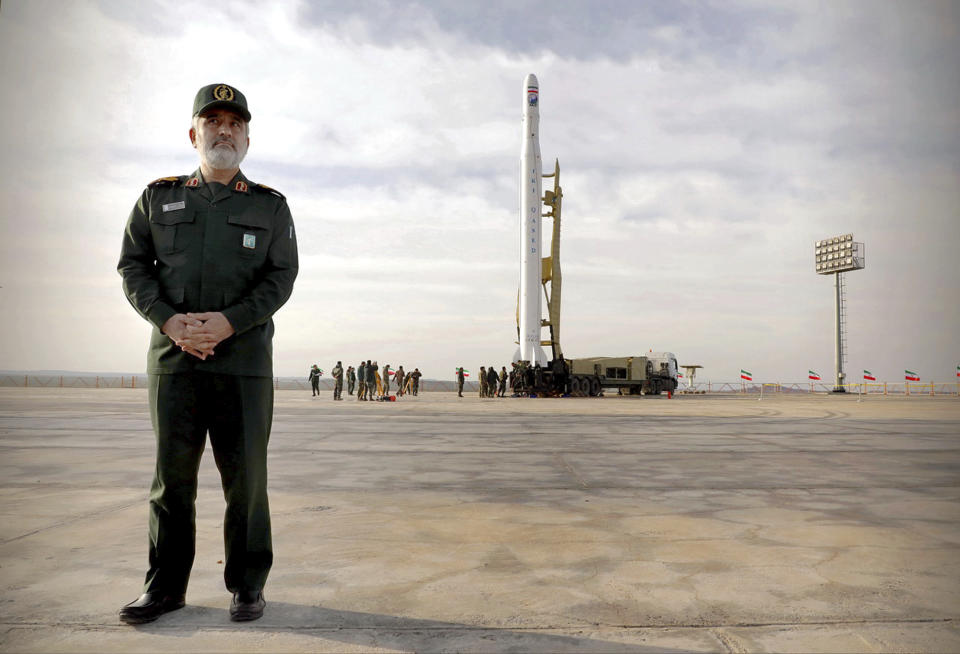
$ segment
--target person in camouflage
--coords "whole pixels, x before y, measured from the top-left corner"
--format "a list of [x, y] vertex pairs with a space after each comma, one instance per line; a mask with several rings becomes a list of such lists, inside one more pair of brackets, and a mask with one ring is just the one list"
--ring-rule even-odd
[[331, 372], [335, 382], [334, 391], [334, 400], [342, 400], [343, 378], [344, 371], [341, 363], [339, 360]]

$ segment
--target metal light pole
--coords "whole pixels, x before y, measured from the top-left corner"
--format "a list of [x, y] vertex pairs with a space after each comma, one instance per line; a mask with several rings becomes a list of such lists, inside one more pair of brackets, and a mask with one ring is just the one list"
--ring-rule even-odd
[[817, 241], [815, 245], [815, 262], [817, 274], [834, 276], [835, 298], [835, 385], [833, 392], [845, 392], [845, 375], [843, 368], [845, 355], [844, 338], [844, 288], [842, 272], [863, 269], [865, 265], [865, 250], [863, 243], [855, 242], [851, 233], [839, 236]]

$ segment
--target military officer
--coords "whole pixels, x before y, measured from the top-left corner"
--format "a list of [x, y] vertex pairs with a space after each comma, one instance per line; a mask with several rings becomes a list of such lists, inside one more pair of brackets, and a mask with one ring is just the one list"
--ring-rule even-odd
[[331, 372], [332, 375], [335, 381], [334, 394], [334, 400], [342, 400], [343, 376], [343, 370], [341, 361], [338, 361], [336, 365]]
[[356, 383], [356, 374], [355, 370], [352, 366], [348, 366], [346, 373], [347, 378], [348, 394], [352, 396], [353, 395]]
[[458, 391], [458, 397], [463, 397], [462, 393], [465, 380], [465, 375], [463, 367], [459, 367], [456, 372], [456, 376]]
[[319, 396], [319, 380], [321, 373], [320, 369], [318, 368], [317, 364], [313, 364], [309, 372], [309, 376], [308, 378], [311, 384], [312, 390], [312, 396]]
[[149, 502], [149, 564], [141, 597], [120, 609], [120, 620], [130, 624], [146, 623], [183, 606], [195, 551], [195, 504], [198, 468], [208, 432], [226, 498], [224, 583], [233, 596], [229, 615], [234, 622], [261, 618], [265, 603], [263, 591], [273, 558], [267, 490], [267, 446], [273, 415], [272, 316], [290, 297], [298, 270], [297, 242], [291, 214], [283, 194], [245, 178], [239, 167], [248, 149], [250, 113], [243, 93], [227, 84], [210, 84], [196, 94], [189, 137], [200, 158], [200, 167], [192, 174], [158, 179], [146, 187], [128, 218], [118, 268], [129, 303], [153, 325], [148, 356], [150, 414], [156, 438], [156, 464]]

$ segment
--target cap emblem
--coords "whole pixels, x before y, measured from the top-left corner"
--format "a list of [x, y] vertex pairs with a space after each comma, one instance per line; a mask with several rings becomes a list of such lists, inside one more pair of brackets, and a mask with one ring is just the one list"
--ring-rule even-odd
[[213, 92], [213, 96], [220, 101], [233, 101], [235, 96], [233, 89], [226, 85], [218, 85]]

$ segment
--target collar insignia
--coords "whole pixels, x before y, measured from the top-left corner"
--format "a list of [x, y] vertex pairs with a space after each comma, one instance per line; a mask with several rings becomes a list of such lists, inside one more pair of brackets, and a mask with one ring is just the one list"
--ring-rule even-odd
[[235, 192], [236, 191], [247, 193], [248, 191], [248, 186], [243, 180], [238, 180], [234, 188]]
[[196, 177], [191, 177], [185, 184], [185, 186], [190, 187], [198, 187], [199, 185], [199, 179]]

